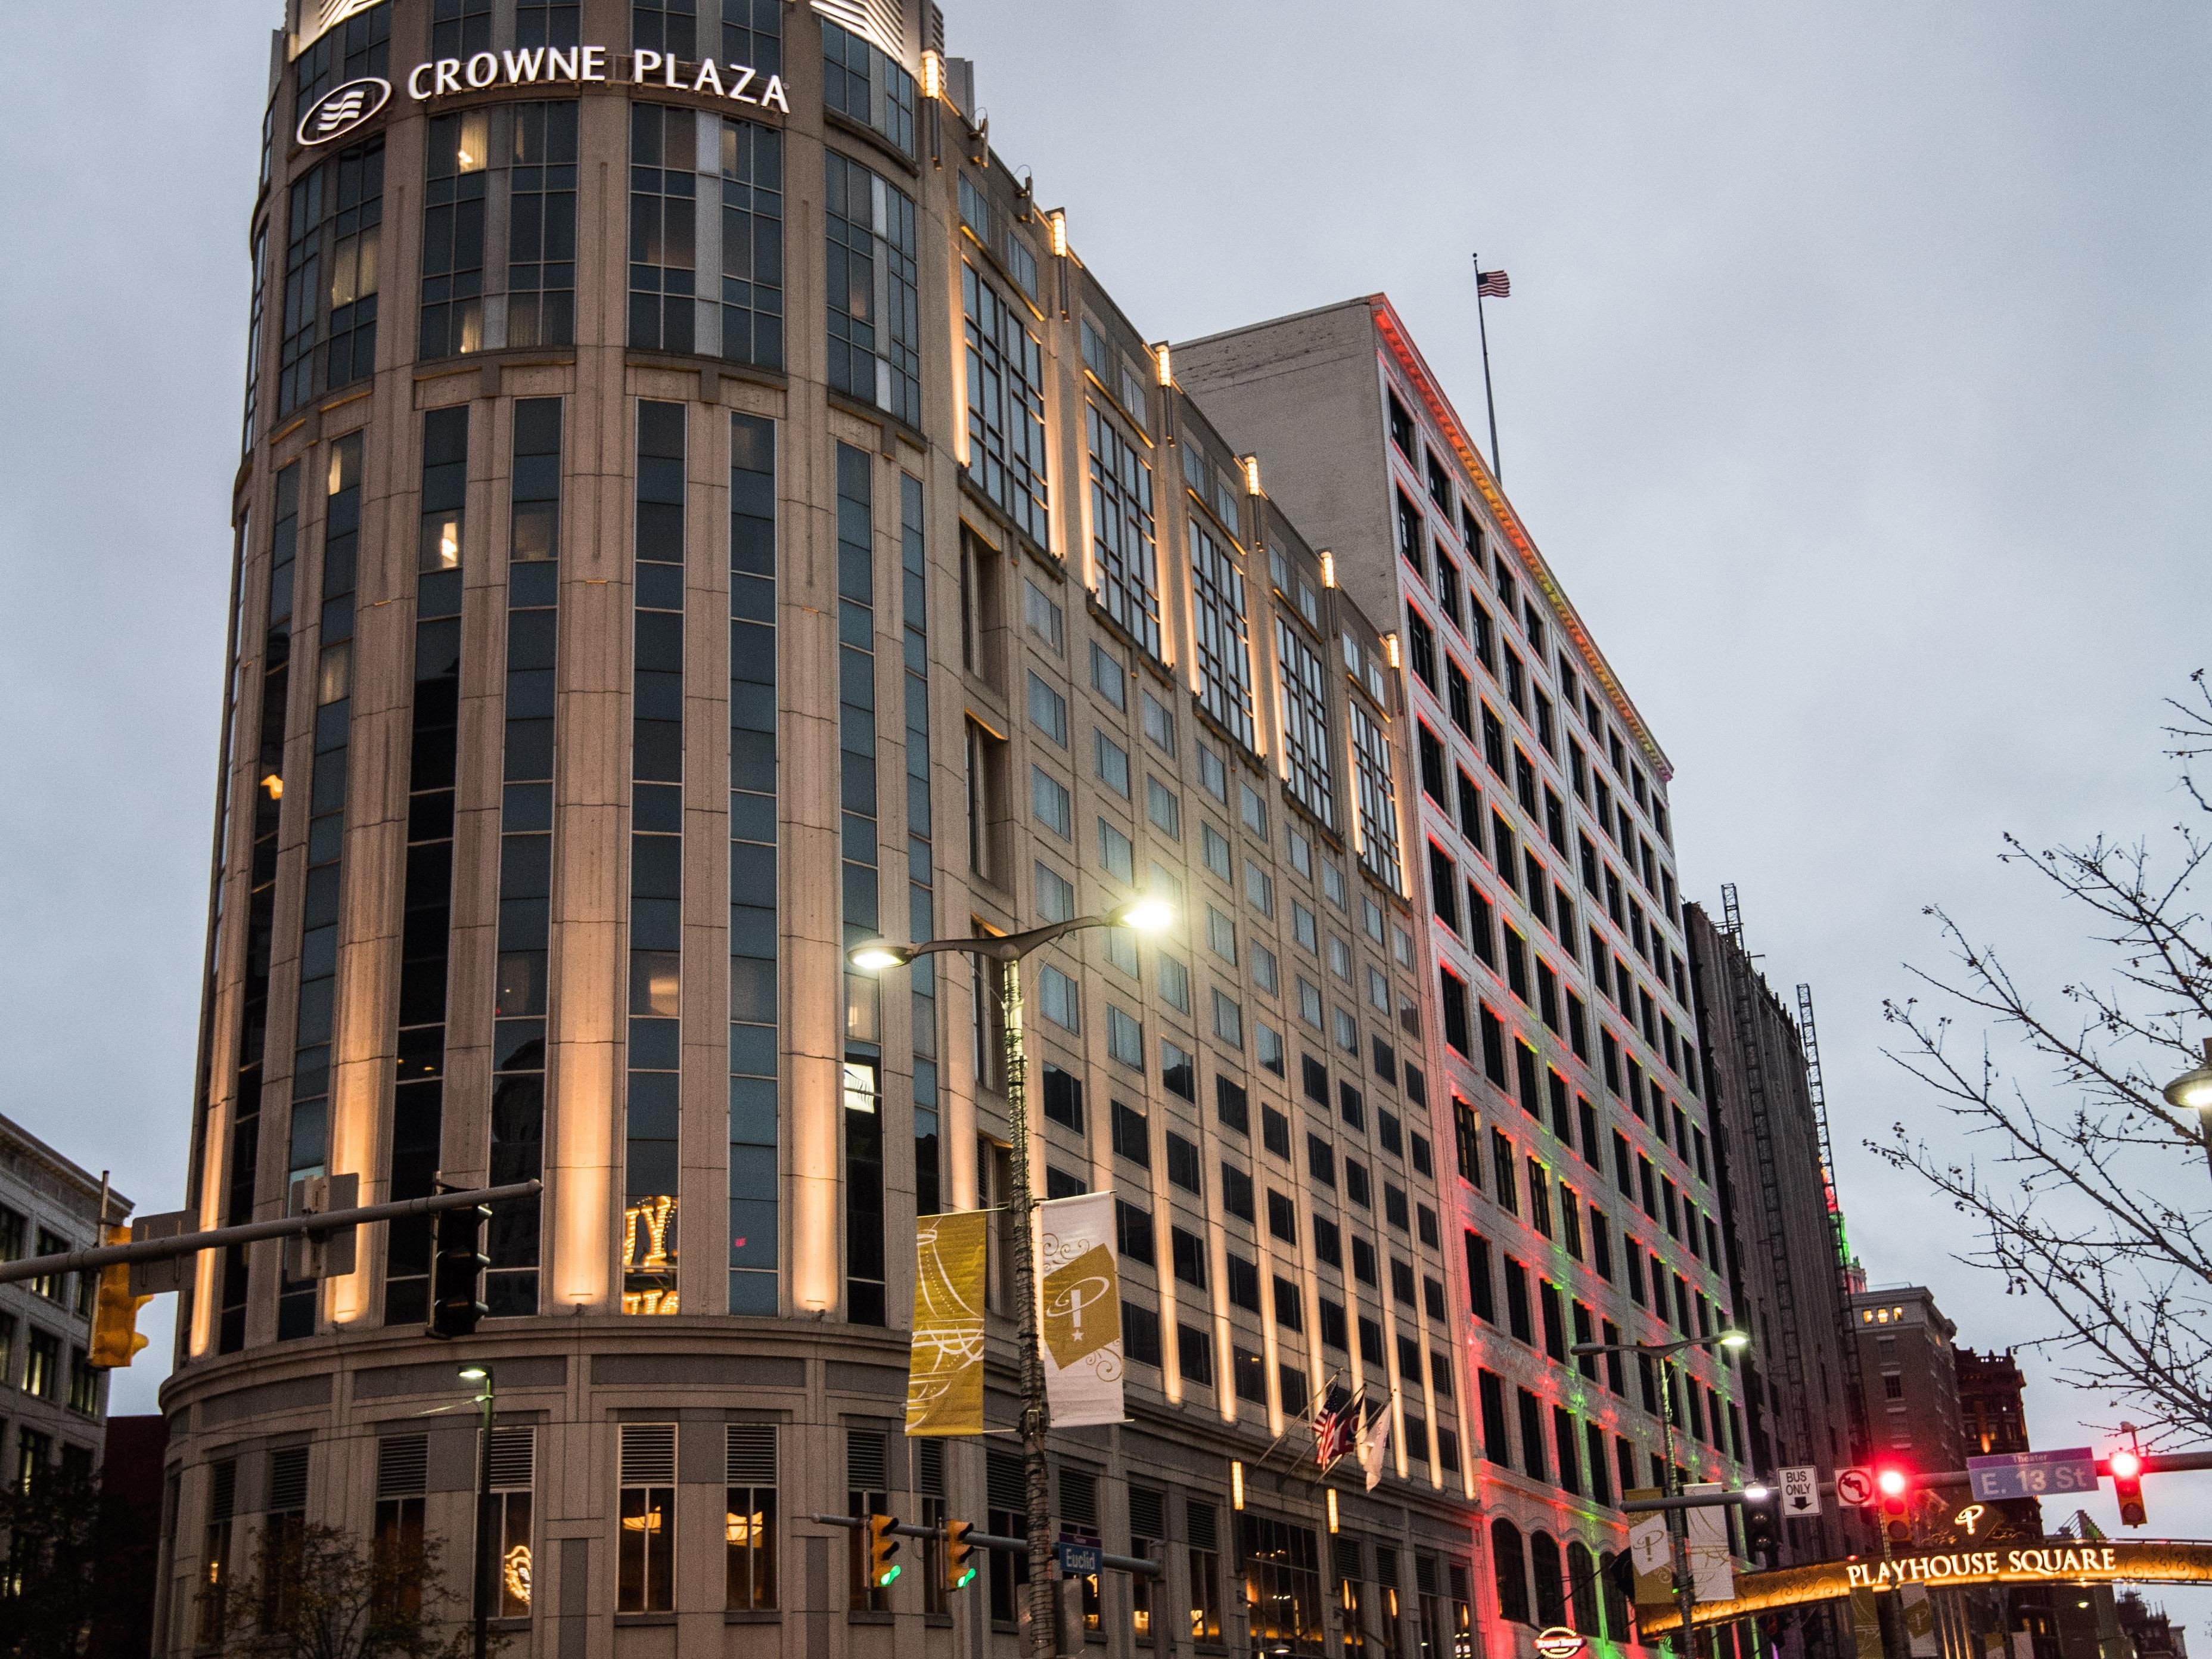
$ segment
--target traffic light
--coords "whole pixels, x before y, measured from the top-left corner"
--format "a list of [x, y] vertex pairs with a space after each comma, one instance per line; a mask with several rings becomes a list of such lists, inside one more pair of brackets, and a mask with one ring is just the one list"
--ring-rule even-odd
[[944, 1525], [945, 1584], [948, 1591], [964, 1589], [976, 1577], [977, 1569], [970, 1561], [974, 1547], [967, 1540], [975, 1526], [971, 1522], [948, 1519]]
[[1763, 1559], [1769, 1567], [1779, 1566], [1778, 1518], [1770, 1500], [1762, 1503], [1745, 1502], [1741, 1509], [1746, 1556]]
[[441, 1212], [436, 1218], [436, 1251], [434, 1263], [432, 1319], [428, 1334], [446, 1340], [471, 1335], [488, 1310], [482, 1298], [483, 1273], [489, 1264], [483, 1250], [484, 1227], [489, 1218], [489, 1206], [478, 1205]]
[[2120, 1524], [2138, 1528], [2147, 1523], [2147, 1514], [2142, 1491], [2142, 1461], [2138, 1450], [2132, 1447], [2115, 1449], [2107, 1461], [2118, 1503]]
[[1889, 1541], [1911, 1544], [1912, 1538], [1909, 1498], [1911, 1481], [1907, 1470], [1892, 1464], [1877, 1469], [1875, 1480], [1880, 1510]]
[[895, 1517], [872, 1514], [866, 1517], [869, 1553], [868, 1589], [877, 1590], [886, 1588], [901, 1575], [902, 1568], [893, 1561], [901, 1547], [892, 1530], [899, 1524]]
[[[131, 1291], [131, 1268], [127, 1262], [118, 1262], [100, 1269], [88, 1356], [89, 1364], [97, 1369], [128, 1368], [136, 1352], [148, 1346], [148, 1339], [135, 1329], [138, 1309], [154, 1298], [150, 1296], [133, 1296]], [[106, 1229], [106, 1244], [129, 1243], [131, 1233], [127, 1226]]]

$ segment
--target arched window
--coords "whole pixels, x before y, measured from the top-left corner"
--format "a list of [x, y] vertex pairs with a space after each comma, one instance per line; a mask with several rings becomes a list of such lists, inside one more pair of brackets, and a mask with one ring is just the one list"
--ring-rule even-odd
[[1596, 1563], [1587, 1547], [1578, 1541], [1569, 1543], [1566, 1552], [1566, 1565], [1574, 1626], [1582, 1634], [1593, 1638], [1603, 1635], [1600, 1613], [1600, 1589], [1598, 1584]]
[[1539, 1530], [1529, 1536], [1529, 1553], [1534, 1583], [1536, 1620], [1540, 1626], [1549, 1627], [1566, 1624], [1567, 1612], [1560, 1553], [1557, 1541], [1549, 1534]]
[[1500, 1517], [1491, 1523], [1491, 1541], [1499, 1613], [1505, 1621], [1526, 1624], [1530, 1622], [1528, 1575], [1522, 1534], [1511, 1522]]
[[1602, 1589], [1607, 1633], [1616, 1643], [1630, 1640], [1631, 1614], [1629, 1601], [1621, 1586], [1621, 1577], [1628, 1572], [1629, 1567], [1623, 1553], [1607, 1553], [1603, 1556], [1604, 1567]]

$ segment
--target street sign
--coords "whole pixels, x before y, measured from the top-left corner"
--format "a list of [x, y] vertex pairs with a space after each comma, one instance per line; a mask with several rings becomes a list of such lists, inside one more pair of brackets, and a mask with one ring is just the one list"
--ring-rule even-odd
[[1784, 1467], [1780, 1471], [1780, 1489], [1782, 1495], [1782, 1512], [1788, 1519], [1816, 1516], [1821, 1513], [1816, 1468], [1811, 1466]]
[[1836, 1494], [1840, 1505], [1869, 1507], [1875, 1502], [1875, 1490], [1872, 1471], [1861, 1465], [1838, 1469], [1835, 1479]]
[[1102, 1546], [1093, 1543], [1082, 1543], [1062, 1540], [1057, 1546], [1059, 1567], [1063, 1577], [1087, 1577], [1097, 1575], [1101, 1570]]
[[1545, 1628], [1534, 1638], [1534, 1646], [1542, 1659], [1571, 1659], [1584, 1650], [1587, 1644], [1585, 1637], [1569, 1627], [1560, 1626]]
[[2095, 1492], [2099, 1484], [2094, 1450], [2080, 1448], [1971, 1457], [1966, 1461], [1972, 1495], [1978, 1501]]

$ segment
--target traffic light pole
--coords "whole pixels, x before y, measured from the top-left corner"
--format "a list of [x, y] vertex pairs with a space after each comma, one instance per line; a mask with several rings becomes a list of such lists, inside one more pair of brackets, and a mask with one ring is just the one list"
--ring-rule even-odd
[[522, 1198], [538, 1194], [543, 1182], [535, 1178], [496, 1187], [441, 1194], [348, 1209], [283, 1218], [162, 1237], [139, 1237], [130, 1243], [0, 1263], [0, 1284], [110, 1266], [172, 1259], [208, 1249], [276, 1238], [334, 1232], [345, 1227]]

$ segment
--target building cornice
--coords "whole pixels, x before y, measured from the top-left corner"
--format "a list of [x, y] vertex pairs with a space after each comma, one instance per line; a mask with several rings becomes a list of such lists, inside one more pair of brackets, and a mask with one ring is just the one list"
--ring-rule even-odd
[[1599, 681], [1618, 715], [1626, 725], [1662, 782], [1672, 781], [1673, 769], [1579, 615], [1475, 446], [1386, 295], [1376, 294], [1366, 298], [1378, 331], [1498, 522], [1580, 650], [1588, 672]]

